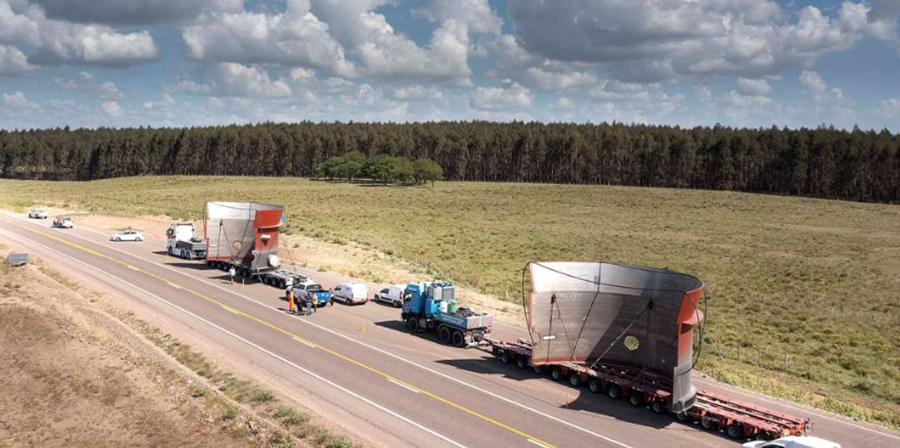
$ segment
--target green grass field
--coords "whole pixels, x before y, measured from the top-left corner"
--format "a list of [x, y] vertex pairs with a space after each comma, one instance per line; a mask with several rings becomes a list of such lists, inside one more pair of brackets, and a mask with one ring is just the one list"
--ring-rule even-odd
[[0, 204], [23, 209], [33, 204], [62, 205], [111, 214], [167, 215], [176, 218], [200, 218], [205, 200], [270, 202], [287, 205], [289, 231], [333, 242], [355, 241], [421, 266], [426, 271], [501, 297], [508, 291], [517, 298], [522, 267], [529, 261], [575, 260], [604, 261], [667, 268], [696, 275], [707, 284], [708, 311], [704, 371], [725, 380], [868, 419], [900, 426], [900, 240], [900, 206], [704, 191], [586, 186], [441, 182], [435, 187], [382, 187], [287, 178], [149, 177], [78, 183], [0, 181]]

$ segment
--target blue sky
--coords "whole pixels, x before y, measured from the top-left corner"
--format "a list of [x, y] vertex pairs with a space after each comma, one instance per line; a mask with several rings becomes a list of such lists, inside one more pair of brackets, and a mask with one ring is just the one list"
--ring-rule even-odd
[[653, 0], [271, 0], [0, 0], [0, 128], [185, 126], [274, 121], [333, 121], [520, 120], [594, 122], [611, 121], [661, 124], [813, 127], [821, 124], [900, 131], [900, 1]]

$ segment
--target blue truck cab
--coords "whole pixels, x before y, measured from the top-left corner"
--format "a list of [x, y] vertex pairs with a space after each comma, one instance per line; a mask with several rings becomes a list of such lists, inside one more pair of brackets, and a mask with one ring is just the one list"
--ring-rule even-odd
[[466, 308], [458, 307], [455, 296], [455, 287], [451, 283], [434, 281], [426, 283], [414, 283], [408, 284], [404, 292], [401, 317], [406, 323], [407, 328], [412, 332], [436, 331], [442, 342], [460, 347], [467, 347], [483, 341], [490, 333], [492, 318], [488, 313], [476, 313]]

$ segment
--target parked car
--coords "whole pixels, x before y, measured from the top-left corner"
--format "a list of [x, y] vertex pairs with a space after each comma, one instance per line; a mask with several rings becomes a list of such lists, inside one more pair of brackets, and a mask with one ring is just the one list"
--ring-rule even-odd
[[333, 307], [332, 292], [322, 287], [320, 284], [307, 280], [307, 281], [294, 285], [293, 288], [295, 299], [298, 303], [303, 298], [316, 297], [316, 306], [320, 307], [328, 305]]
[[54, 219], [52, 226], [58, 228], [74, 228], [74, 223], [73, 219], [67, 216], [59, 216]]
[[144, 235], [140, 232], [133, 230], [126, 230], [112, 235], [110, 239], [117, 242], [124, 241], [134, 241], [139, 242], [144, 239]]
[[403, 302], [403, 294], [407, 285], [403, 284], [395, 284], [381, 290], [374, 294], [374, 300], [380, 302], [388, 303], [395, 307], [401, 307]]
[[36, 208], [30, 210], [28, 216], [28, 218], [35, 219], [47, 219], [49, 215], [48, 214], [46, 210], [42, 208]]
[[337, 285], [333, 291], [333, 296], [334, 300], [337, 300], [349, 305], [358, 304], [365, 304], [368, 300], [368, 289], [366, 285], [361, 283], [348, 283]]
[[808, 436], [791, 436], [769, 441], [756, 441], [744, 443], [741, 448], [841, 448], [840, 444], [816, 437]]

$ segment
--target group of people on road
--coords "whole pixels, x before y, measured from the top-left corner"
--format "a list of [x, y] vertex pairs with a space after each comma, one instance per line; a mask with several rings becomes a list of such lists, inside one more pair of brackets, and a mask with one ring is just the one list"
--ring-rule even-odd
[[[316, 301], [315, 297], [300, 297], [299, 303], [295, 302], [295, 296], [292, 282], [289, 280], [286, 287], [286, 294], [288, 301], [289, 308], [288, 311], [291, 314], [310, 315], [316, 312], [317, 306], [312, 302]], [[295, 310], [295, 303], [297, 309]]]

